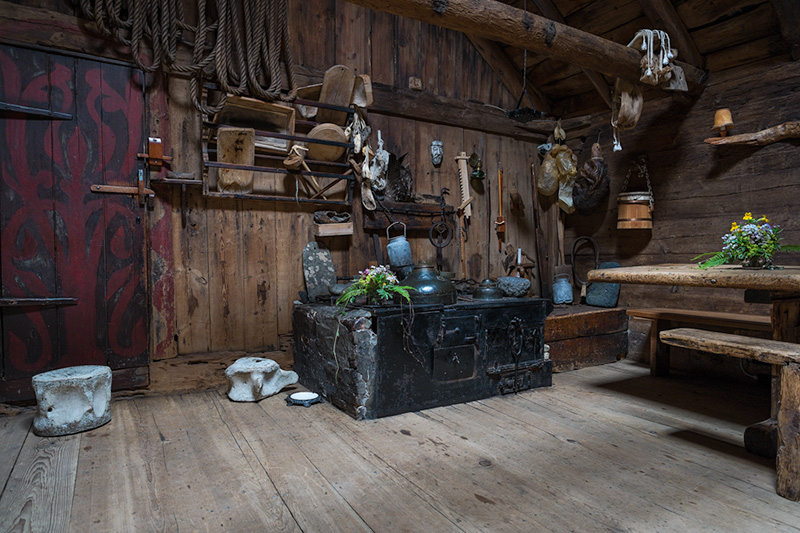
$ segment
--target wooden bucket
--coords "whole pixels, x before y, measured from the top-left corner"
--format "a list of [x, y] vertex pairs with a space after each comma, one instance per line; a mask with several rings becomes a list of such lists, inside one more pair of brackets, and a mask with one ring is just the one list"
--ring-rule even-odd
[[626, 192], [618, 194], [618, 216], [617, 229], [652, 229], [653, 225], [652, 220], [652, 212], [650, 206], [652, 199], [650, 192], [645, 191], [643, 192]]

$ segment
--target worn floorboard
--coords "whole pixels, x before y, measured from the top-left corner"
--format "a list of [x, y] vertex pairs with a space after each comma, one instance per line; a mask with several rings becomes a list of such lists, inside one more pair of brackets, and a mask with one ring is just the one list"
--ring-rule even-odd
[[[41, 531], [68, 531], [76, 474], [76, 467], [81, 435], [52, 438], [40, 438], [28, 432], [10, 476], [0, 497], [0, 531], [36, 532]], [[4, 450], [2, 454], [9, 453], [14, 454], [16, 450]]]
[[17, 416], [7, 416], [0, 418], [0, 447], [3, 451], [0, 455], [0, 487], [5, 487], [23, 444], [28, 430], [31, 426], [33, 415], [27, 413]]
[[62, 438], [42, 439], [30, 432], [30, 414], [0, 419], [0, 531], [151, 531], [156, 530], [393, 531], [800, 531], [800, 505], [775, 495], [775, 463], [745, 453], [742, 442], [743, 428], [769, 413], [769, 394], [756, 386], [706, 381], [679, 374], [668, 378], [651, 378], [647, 367], [625, 361], [554, 375], [554, 387], [370, 421], [354, 421], [327, 403], [307, 408], [287, 407], [282, 394], [258, 403], [232, 403], [218, 391], [114, 401], [112, 422], [97, 430]]

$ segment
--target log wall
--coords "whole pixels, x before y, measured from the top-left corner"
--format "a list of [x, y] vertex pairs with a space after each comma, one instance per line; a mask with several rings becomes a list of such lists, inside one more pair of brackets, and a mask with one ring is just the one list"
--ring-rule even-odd
[[[654, 102], [646, 101], [643, 116], [634, 130], [621, 133], [623, 151], [612, 154], [607, 148], [611, 180], [611, 195], [608, 203], [591, 216], [569, 215], [565, 221], [566, 245], [568, 250], [577, 236], [590, 234], [599, 241], [602, 261], [616, 260], [624, 265], [688, 262], [700, 253], [718, 251], [721, 247], [721, 236], [730, 229], [731, 222], [740, 221], [745, 212], [766, 216], [781, 227], [786, 243], [800, 243], [800, 219], [797, 215], [800, 193], [798, 140], [781, 142], [762, 147], [734, 146], [712, 146], [703, 142], [705, 138], [718, 135], [711, 131], [715, 109], [730, 107], [736, 127], [733, 133], [748, 133], [800, 118], [800, 93], [797, 82], [800, 72], [800, 63], [776, 61], [711, 75], [706, 89], [695, 102], [684, 103], [668, 98]], [[673, 307], [768, 314], [768, 308], [759, 304], [743, 304], [743, 291], [710, 289], [627, 285], [622, 287], [620, 304], [633, 307]], [[616, 196], [620, 191], [630, 163], [639, 154], [646, 154], [655, 199], [654, 230], [616, 230]], [[611, 134], [606, 114], [594, 118], [595, 127], [586, 137], [582, 149], [586, 155], [599, 130], [603, 147], [609, 146]], [[776, 258], [776, 263], [797, 264], [800, 255], [783, 253]], [[644, 190], [645, 184], [633, 177], [628, 190]]]

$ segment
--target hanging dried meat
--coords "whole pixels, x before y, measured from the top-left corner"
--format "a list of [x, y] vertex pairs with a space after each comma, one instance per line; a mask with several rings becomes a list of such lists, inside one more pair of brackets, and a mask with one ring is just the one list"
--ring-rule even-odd
[[573, 191], [573, 203], [578, 213], [585, 216], [589, 215], [594, 208], [605, 198], [609, 195], [610, 187], [607, 163], [603, 156], [600, 143], [594, 143], [591, 150], [591, 158], [585, 162], [578, 172]]
[[558, 192], [560, 206], [565, 212], [570, 213], [574, 211], [572, 204], [572, 189], [577, 172], [577, 156], [565, 145], [555, 145], [546, 155], [541, 167], [537, 182], [538, 191], [542, 194], [548, 196]]

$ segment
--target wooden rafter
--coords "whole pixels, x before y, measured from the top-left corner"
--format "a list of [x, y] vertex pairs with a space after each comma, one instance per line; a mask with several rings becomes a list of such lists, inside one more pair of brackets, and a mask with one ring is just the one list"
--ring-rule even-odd
[[[506, 88], [515, 98], [522, 94], [523, 86], [523, 79], [518, 68], [496, 42], [470, 34], [466, 35]], [[549, 113], [551, 110], [551, 104], [548, 98], [537, 88], [530, 85], [530, 78], [525, 88], [532, 101], [535, 109]]]
[[[373, 9], [425, 22], [527, 49], [536, 53], [597, 71], [612, 76], [634, 81], [639, 81], [641, 53], [626, 46], [534, 14], [493, 0], [449, 0], [441, 2], [432, 2], [428, 0], [346, 0], [352, 3]], [[703, 71], [683, 62], [675, 62], [684, 69], [689, 90], [703, 84], [706, 76]]]
[[[374, 100], [368, 109], [369, 113], [408, 118], [421, 121], [458, 127], [534, 142], [543, 142], [556, 124], [554, 120], [535, 120], [525, 123], [526, 128], [520, 128], [520, 123], [509, 118], [498, 109], [479, 103], [440, 96], [426, 91], [418, 91], [372, 82]], [[296, 64], [295, 73], [298, 84], [304, 86], [322, 82], [323, 72]], [[573, 121], [568, 124], [580, 124], [580, 121]]]
[[[581, 67], [584, 74], [589, 80], [608, 107], [612, 108], [611, 99], [611, 89], [601, 74], [587, 68]], [[535, 4], [545, 17], [563, 24], [565, 21], [561, 13], [551, 0], [533, 0]]]
[[796, 60], [800, 59], [800, 4], [795, 0], [772, 0], [771, 2], [775, 11], [782, 35], [788, 46], [792, 59]]
[[655, 28], [664, 30], [669, 34], [673, 47], [678, 49], [680, 59], [698, 68], [703, 68], [705, 63], [704, 57], [700, 53], [685, 25], [670, 0], [638, 0], [644, 13], [653, 24]]

